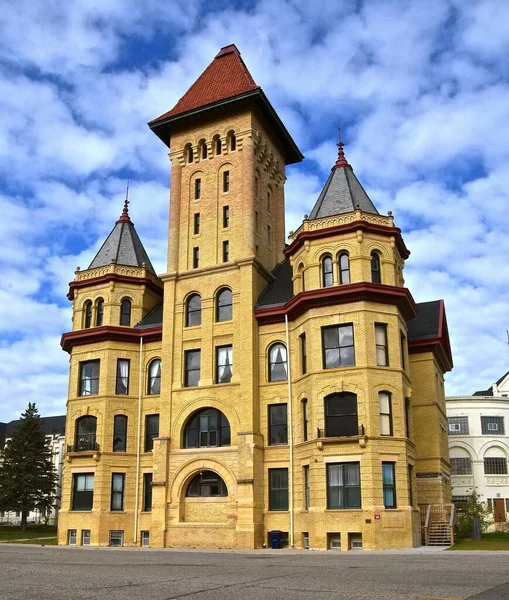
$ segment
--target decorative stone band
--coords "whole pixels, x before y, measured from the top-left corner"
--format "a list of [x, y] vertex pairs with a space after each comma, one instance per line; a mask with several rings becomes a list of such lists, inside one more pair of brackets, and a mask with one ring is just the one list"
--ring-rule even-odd
[[145, 342], [154, 342], [162, 340], [162, 326], [142, 329], [135, 329], [127, 327], [113, 326], [102, 326], [100, 327], [90, 328], [81, 330], [68, 332], [63, 334], [61, 340], [61, 346], [64, 351], [71, 353], [72, 349], [76, 346], [106, 341], [119, 341], [125, 343], [139, 344], [142, 336]]
[[[365, 232], [380, 235], [394, 239], [394, 243], [400, 254], [404, 259], [408, 258], [410, 253], [403, 240], [400, 229], [393, 226], [393, 222], [392, 217], [385, 217], [377, 215], [369, 215], [358, 210], [351, 213], [343, 215], [337, 217], [338, 223], [330, 226], [330, 218], [314, 221], [305, 220], [302, 226], [294, 233], [290, 234], [291, 244], [283, 251], [287, 257], [292, 255], [309, 240], [315, 240], [347, 233]], [[324, 222], [323, 226], [319, 227], [322, 220]]]
[[324, 288], [302, 292], [295, 296], [285, 304], [271, 306], [255, 309], [255, 316], [260, 324], [266, 324], [283, 322], [286, 314], [291, 321], [311, 309], [326, 306], [345, 304], [360, 301], [368, 301], [391, 304], [398, 306], [407, 321], [416, 315], [416, 305], [408, 289], [392, 286], [364, 282]]
[[[163, 283], [156, 277], [145, 271], [145, 276], [141, 276], [142, 269], [139, 268], [140, 275], [127, 275], [117, 271], [109, 271], [89, 277], [82, 277], [81, 271], [78, 275], [75, 281], [70, 282], [69, 287], [69, 291], [67, 295], [68, 299], [72, 301], [74, 298], [75, 290], [100, 284], [104, 284], [112, 282], [127, 283], [138, 285], [145, 285], [146, 287], [162, 297], [163, 293]], [[130, 271], [135, 270], [133, 266]], [[97, 271], [102, 271], [102, 269], [97, 269]]]

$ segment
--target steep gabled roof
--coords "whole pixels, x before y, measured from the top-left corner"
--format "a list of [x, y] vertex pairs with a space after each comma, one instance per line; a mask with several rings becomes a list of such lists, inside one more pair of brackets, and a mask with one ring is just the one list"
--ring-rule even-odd
[[285, 164], [293, 164], [302, 160], [303, 156], [261, 88], [255, 82], [242, 59], [239, 51], [235, 45], [231, 44], [222, 48], [211, 63], [171, 110], [150, 121], [148, 124], [152, 131], [170, 148], [171, 138], [174, 127], [183, 120], [209, 110], [218, 109], [226, 106], [229, 110], [236, 107], [232, 105], [249, 101], [259, 108], [281, 143]]
[[232, 44], [222, 48], [211, 63], [171, 110], [149, 122], [150, 125], [184, 113], [259, 89], [242, 59], [236, 46]]
[[375, 214], [379, 214], [376, 208], [355, 175], [351, 166], [345, 158], [342, 141], [338, 145], [338, 159], [333, 167], [322, 191], [309, 216], [310, 219], [317, 219], [345, 213], [353, 212], [358, 205], [362, 211]]
[[[45, 435], [61, 435], [65, 434], [65, 428], [66, 418], [65, 414], [60, 416], [41, 417], [42, 428]], [[16, 428], [22, 421], [18, 419], [19, 420], [14, 420], [7, 423], [0, 423], [0, 450], [5, 446], [5, 440], [11, 438]]]
[[509, 374], [509, 371], [508, 371], [496, 381], [495, 386], [491, 386], [486, 390], [481, 390], [474, 392], [473, 396], [484, 396], [491, 397], [495, 396], [493, 389], [495, 387], [497, 388], [502, 384]]
[[115, 224], [115, 225], [88, 268], [91, 269], [109, 265], [113, 262], [117, 264], [131, 266], [142, 267], [144, 262], [147, 269], [155, 275], [155, 271], [130, 218], [128, 212], [128, 202], [126, 200], [122, 214]]

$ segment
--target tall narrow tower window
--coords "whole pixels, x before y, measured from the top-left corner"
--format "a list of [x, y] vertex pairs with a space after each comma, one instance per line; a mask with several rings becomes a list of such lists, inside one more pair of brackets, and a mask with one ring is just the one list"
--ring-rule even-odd
[[191, 145], [189, 145], [187, 155], [188, 161], [189, 163], [193, 163], [194, 159], [193, 149]]
[[371, 278], [372, 282], [377, 284], [381, 284], [381, 277], [380, 258], [377, 252], [371, 252]]
[[199, 247], [194, 247], [193, 250], [193, 268], [198, 268], [199, 266]]
[[350, 284], [349, 254], [344, 252], [339, 255], [338, 261], [339, 263], [339, 274], [340, 284]]
[[216, 347], [216, 383], [220, 384], [231, 382], [233, 366], [232, 352], [232, 348], [231, 344], [226, 346], [222, 346]]
[[268, 378], [270, 382], [287, 380], [288, 375], [287, 368], [287, 350], [285, 345], [281, 343], [276, 343], [270, 347], [269, 351]]
[[331, 256], [325, 256], [322, 261], [322, 287], [329, 287], [333, 285], [333, 265]]
[[203, 142], [202, 147], [202, 159], [207, 159], [208, 149], [207, 151], [207, 146], [205, 142]]
[[161, 359], [155, 359], [150, 363], [149, 367], [148, 388], [147, 392], [150, 395], [160, 394], [161, 384]]
[[389, 364], [388, 346], [387, 335], [387, 324], [381, 323], [375, 323], [375, 336], [376, 352], [377, 366], [388, 366]]
[[221, 155], [222, 151], [222, 147], [220, 138], [218, 136], [215, 140], [215, 152], [216, 156], [217, 156]]
[[230, 215], [229, 206], [224, 206], [223, 209], [223, 228], [225, 228], [229, 227], [230, 223]]
[[380, 425], [380, 431], [381, 435], [386, 436], [393, 436], [392, 409], [391, 395], [387, 392], [383, 391], [378, 393], [379, 399]]
[[121, 303], [120, 325], [125, 326], [130, 326], [131, 320], [131, 302], [128, 298], [124, 298]]
[[223, 262], [229, 262], [230, 258], [229, 257], [229, 241], [225, 240], [227, 241], [223, 241], [222, 246], [222, 251], [223, 257], [222, 255]]
[[271, 209], [271, 195], [270, 191], [267, 191], [267, 211], [270, 215]]
[[232, 133], [230, 139], [230, 149], [231, 151], [235, 151], [236, 149], [236, 138], [235, 134]]
[[300, 337], [301, 355], [301, 373], [306, 375], [307, 371], [307, 354], [306, 335], [307, 334], [303, 333], [298, 337]]
[[199, 294], [191, 294], [188, 298], [186, 302], [186, 316], [185, 323], [186, 327], [195, 326], [201, 325], [201, 298]]
[[267, 236], [268, 248], [271, 249], [272, 247], [272, 232], [271, 227], [269, 224], [267, 227]]
[[84, 310], [84, 328], [90, 328], [92, 323], [92, 303], [90, 300], [85, 303]]
[[103, 325], [104, 313], [104, 300], [102, 299], [98, 299], [96, 305], [96, 326], [98, 327]]
[[225, 193], [230, 191], [230, 175], [229, 171], [224, 171], [223, 174], [223, 192]]
[[196, 180], [195, 178], [195, 183], [194, 198], [196, 199], [200, 199], [201, 195], [201, 180], [202, 179], [198, 178]]
[[196, 235], [200, 233], [200, 213], [195, 213], [194, 216], [193, 233]]

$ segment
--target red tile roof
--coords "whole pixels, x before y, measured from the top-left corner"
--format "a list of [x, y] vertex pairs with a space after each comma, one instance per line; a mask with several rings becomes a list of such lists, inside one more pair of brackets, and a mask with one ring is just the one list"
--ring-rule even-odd
[[153, 120], [149, 124], [153, 124], [174, 116], [206, 106], [256, 90], [260, 88], [253, 79], [242, 59], [239, 51], [235, 45], [231, 44], [221, 49], [214, 59], [202, 74], [177, 103], [173, 109]]

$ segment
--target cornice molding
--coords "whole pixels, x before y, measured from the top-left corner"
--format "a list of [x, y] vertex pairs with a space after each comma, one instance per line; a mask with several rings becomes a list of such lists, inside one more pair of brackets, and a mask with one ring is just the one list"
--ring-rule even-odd
[[129, 327], [113, 326], [102, 326], [64, 333], [61, 338], [61, 348], [70, 354], [75, 346], [91, 344], [107, 341], [116, 341], [126, 343], [139, 344], [142, 337], [145, 342], [156, 342], [162, 340], [162, 326], [158, 326], [144, 329], [134, 329]]

